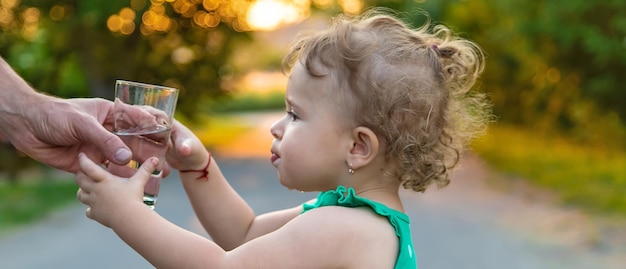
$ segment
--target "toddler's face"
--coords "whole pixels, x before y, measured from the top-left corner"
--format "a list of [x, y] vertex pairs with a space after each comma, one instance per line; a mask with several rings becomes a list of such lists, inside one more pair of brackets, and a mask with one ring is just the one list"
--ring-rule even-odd
[[329, 100], [320, 95], [327, 93], [324, 89], [331, 86], [328, 78], [319, 78], [310, 76], [301, 64], [297, 64], [293, 69], [289, 79], [286, 94], [286, 115], [272, 125], [271, 132], [274, 137], [271, 162], [277, 169], [280, 182], [289, 189], [295, 189], [305, 191], [321, 191], [335, 188], [341, 177], [345, 176], [347, 155], [352, 144], [351, 139], [351, 128], [345, 124], [344, 115], [340, 115], [331, 103], [322, 100]]

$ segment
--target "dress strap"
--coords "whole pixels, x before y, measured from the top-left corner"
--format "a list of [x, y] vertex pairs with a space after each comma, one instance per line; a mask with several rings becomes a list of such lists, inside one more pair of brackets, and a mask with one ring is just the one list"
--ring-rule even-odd
[[379, 215], [386, 217], [394, 228], [399, 240], [399, 249], [398, 258], [395, 269], [413, 269], [417, 268], [410, 228], [410, 221], [408, 215], [402, 212], [390, 208], [383, 204], [361, 197], [357, 196], [353, 188], [347, 188], [343, 186], [338, 186], [336, 190], [330, 190], [319, 194], [315, 203], [311, 204], [303, 204], [303, 209], [302, 214], [319, 207], [328, 206], [357, 207], [365, 206], [370, 208]]

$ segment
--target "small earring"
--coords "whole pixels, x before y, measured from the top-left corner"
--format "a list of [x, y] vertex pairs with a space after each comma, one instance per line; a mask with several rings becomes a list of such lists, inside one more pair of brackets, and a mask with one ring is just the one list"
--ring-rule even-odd
[[348, 173], [353, 174], [354, 174], [355, 171], [352, 167], [352, 163], [349, 164]]

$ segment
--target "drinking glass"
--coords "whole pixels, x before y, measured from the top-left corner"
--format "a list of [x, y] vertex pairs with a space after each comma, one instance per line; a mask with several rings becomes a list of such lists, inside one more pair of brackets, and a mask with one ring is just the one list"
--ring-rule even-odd
[[163, 173], [162, 172], [171, 131], [171, 127], [178, 97], [178, 89], [168, 87], [129, 81], [117, 80], [115, 86], [114, 119], [113, 132], [123, 140], [133, 153], [133, 158], [127, 165], [123, 166], [108, 163], [107, 168], [111, 173], [123, 177], [131, 177], [143, 162], [151, 157], [159, 157], [159, 167], [154, 171], [144, 189], [143, 202], [151, 208], [155, 208]]

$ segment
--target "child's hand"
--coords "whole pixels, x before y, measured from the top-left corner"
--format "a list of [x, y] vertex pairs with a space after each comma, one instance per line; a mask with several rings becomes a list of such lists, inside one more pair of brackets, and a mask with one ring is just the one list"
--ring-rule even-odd
[[144, 187], [153, 172], [158, 165], [158, 159], [153, 157], [144, 162], [134, 175], [130, 178], [121, 178], [110, 173], [92, 161], [84, 154], [80, 152], [78, 159], [81, 170], [75, 174], [75, 180], [79, 188], [77, 195], [78, 200], [89, 207], [86, 211], [87, 217], [96, 221], [105, 226], [110, 227], [118, 221], [124, 221], [124, 212], [138, 206], [149, 208], [143, 204], [143, 197]]
[[190, 130], [179, 122], [174, 119], [171, 136], [172, 145], [169, 149], [166, 156], [168, 165], [175, 169], [179, 170], [200, 169], [205, 166], [208, 161], [207, 158], [208, 157], [207, 150], [197, 136]]

